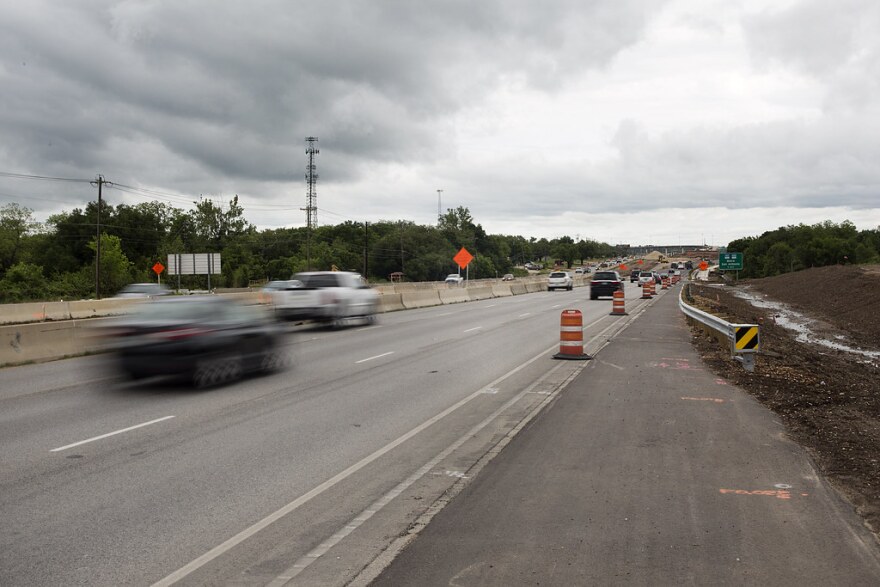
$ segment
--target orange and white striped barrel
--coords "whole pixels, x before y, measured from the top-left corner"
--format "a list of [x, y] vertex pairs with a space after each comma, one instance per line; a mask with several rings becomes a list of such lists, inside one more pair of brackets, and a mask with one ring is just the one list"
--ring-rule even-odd
[[661, 290], [665, 290], [669, 288], [669, 278], [665, 276], [661, 278]]
[[653, 282], [647, 282], [643, 283], [642, 288], [642, 295], [641, 299], [650, 299], [652, 295], [651, 291]]
[[583, 352], [583, 320], [582, 313], [578, 310], [567, 309], [562, 311], [561, 316], [560, 349], [558, 353], [553, 357], [559, 359], [576, 359], [580, 360], [592, 358]]
[[612, 310], [610, 315], [615, 316], [622, 316], [627, 315], [625, 308], [625, 295], [623, 290], [617, 290], [613, 293]]

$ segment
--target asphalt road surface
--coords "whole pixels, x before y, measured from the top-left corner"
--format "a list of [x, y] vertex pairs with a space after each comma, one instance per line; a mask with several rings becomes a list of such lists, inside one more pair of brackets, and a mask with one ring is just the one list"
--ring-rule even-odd
[[[203, 393], [168, 382], [125, 383], [106, 368], [104, 357], [87, 357], [0, 370], [0, 520], [0, 585], [239, 584], [343, 584], [356, 575], [508, 433], [554, 396], [585, 364], [551, 359], [558, 349], [560, 312], [568, 307], [583, 310], [588, 349], [600, 347], [631, 318], [610, 317], [611, 300], [589, 301], [588, 287], [568, 292], [548, 292], [381, 315], [378, 325], [331, 330], [314, 328], [292, 333], [289, 346], [293, 368], [275, 375], [248, 379]], [[630, 313], [642, 305], [639, 289], [627, 284]]]
[[704, 369], [672, 296], [663, 297], [614, 339], [556, 399], [462, 490], [413, 540], [400, 539], [402, 553], [371, 583], [372, 587], [403, 585], [756, 585], [827, 586], [880, 585], [880, 548], [854, 512], [816, 472], [805, 451], [788, 439], [775, 416], [744, 392]]
[[[647, 303], [636, 286], [627, 283], [627, 317], [610, 317], [611, 300], [590, 301], [587, 287], [387, 314], [374, 326], [302, 330], [291, 334], [291, 370], [200, 393], [174, 384], [120, 382], [97, 356], [0, 370], [0, 520], [0, 585], [325, 585], [364, 584], [376, 576], [379, 584], [783, 584], [878, 584], [876, 550], [850, 510], [816, 475], [803, 452], [786, 440], [770, 414], [736, 390], [699, 371], [674, 299], [676, 288]], [[558, 361], [560, 312], [567, 307], [583, 311], [589, 361]], [[425, 528], [382, 575], [383, 566], [406, 544], [414, 529]]]

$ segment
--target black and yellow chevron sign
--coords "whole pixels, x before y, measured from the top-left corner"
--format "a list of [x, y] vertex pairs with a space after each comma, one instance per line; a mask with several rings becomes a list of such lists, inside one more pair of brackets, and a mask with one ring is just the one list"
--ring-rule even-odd
[[734, 346], [736, 351], [744, 352], [749, 351], [758, 351], [760, 338], [759, 335], [759, 327], [755, 325], [734, 326], [734, 336], [735, 334]]

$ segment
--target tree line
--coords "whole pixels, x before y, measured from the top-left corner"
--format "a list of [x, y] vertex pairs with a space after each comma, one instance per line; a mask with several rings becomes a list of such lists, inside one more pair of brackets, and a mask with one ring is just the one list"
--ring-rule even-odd
[[[433, 227], [408, 221], [346, 222], [309, 229], [304, 227], [259, 230], [247, 221], [237, 195], [223, 206], [202, 198], [189, 211], [155, 201], [134, 205], [101, 203], [99, 215], [98, 202], [50, 216], [43, 224], [34, 220], [33, 211], [16, 203], [0, 207], [0, 303], [94, 297], [96, 290], [97, 229], [100, 221], [100, 294], [112, 295], [129, 283], [157, 281], [151, 269], [156, 262], [167, 263], [169, 253], [222, 253], [222, 274], [210, 276], [212, 287], [245, 287], [255, 282], [289, 278], [298, 271], [338, 269], [359, 271], [373, 282], [387, 281], [392, 273], [401, 272], [405, 281], [437, 281], [458, 270], [452, 258], [463, 246], [475, 257], [468, 269], [471, 278], [487, 278], [520, 271], [516, 267], [530, 261], [559, 260], [571, 267], [588, 259], [609, 257], [615, 253], [613, 246], [588, 239], [576, 240], [567, 236], [552, 240], [488, 234], [465, 206], [448, 210]], [[204, 289], [208, 284], [207, 276], [180, 276], [181, 288]], [[162, 274], [162, 280], [177, 285], [178, 278]]]
[[845, 221], [839, 224], [827, 221], [812, 225], [801, 224], [783, 227], [765, 233], [758, 237], [749, 237], [731, 241], [728, 246], [728, 252], [743, 252], [743, 269], [739, 274], [744, 277], [767, 277], [808, 268], [839, 264], [867, 264], [880, 262], [880, 229], [859, 231], [851, 221]]

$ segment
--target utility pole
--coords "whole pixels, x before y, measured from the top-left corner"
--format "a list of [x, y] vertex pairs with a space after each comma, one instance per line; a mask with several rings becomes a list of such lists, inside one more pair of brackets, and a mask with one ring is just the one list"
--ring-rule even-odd
[[364, 279], [367, 279], [368, 265], [368, 222], [364, 221], [364, 252], [363, 256], [364, 260], [364, 266], [363, 275]]
[[442, 209], [441, 198], [442, 192], [445, 190], [441, 189], [437, 189], [438, 197], [438, 226], [439, 226], [442, 216]]
[[307, 171], [305, 175], [308, 187], [307, 198], [307, 207], [304, 209], [307, 213], [307, 256], [308, 270], [311, 271], [311, 232], [317, 228], [316, 185], [318, 174], [316, 173], [315, 156], [320, 152], [315, 145], [318, 141], [317, 137], [305, 137], [308, 144], [306, 151], [308, 158]]
[[101, 250], [101, 229], [100, 218], [102, 203], [102, 188], [104, 184], [111, 185], [113, 184], [104, 180], [103, 175], [98, 174], [97, 180], [89, 183], [98, 187], [98, 196], [96, 214], [96, 251], [95, 274], [95, 285], [96, 299], [101, 299], [100, 286], [100, 272]]

